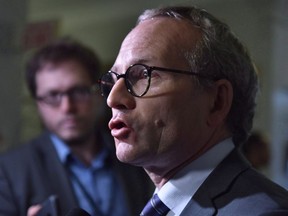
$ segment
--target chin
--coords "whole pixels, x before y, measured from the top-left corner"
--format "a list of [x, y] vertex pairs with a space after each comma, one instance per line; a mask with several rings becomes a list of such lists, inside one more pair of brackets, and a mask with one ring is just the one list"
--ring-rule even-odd
[[85, 141], [85, 137], [77, 134], [65, 134], [64, 136], [64, 134], [61, 136], [59, 136], [63, 141], [69, 145], [79, 145]]
[[119, 160], [124, 163], [127, 163], [132, 164], [135, 159], [135, 154], [134, 152], [135, 150], [133, 146], [129, 144], [121, 142], [118, 142], [116, 145], [116, 155]]
[[136, 149], [135, 146], [130, 145], [132, 144], [122, 143], [118, 143], [116, 146], [116, 155], [119, 161], [135, 166], [143, 166], [143, 165], [145, 162], [145, 158], [143, 158], [143, 154], [140, 149]]
[[118, 159], [119, 160], [124, 163], [129, 163], [131, 160], [131, 153], [128, 151], [122, 151], [124, 150], [118, 147], [116, 147], [116, 155]]

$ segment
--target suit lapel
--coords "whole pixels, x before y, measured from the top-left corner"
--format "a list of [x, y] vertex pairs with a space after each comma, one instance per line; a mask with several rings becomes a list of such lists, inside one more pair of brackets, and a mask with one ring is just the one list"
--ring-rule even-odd
[[233, 182], [243, 171], [247, 170], [250, 166], [239, 152], [235, 149], [217, 166], [200, 187], [195, 194], [184, 210], [181, 214], [181, 216], [189, 215], [193, 214], [193, 216], [202, 215], [208, 216], [211, 215], [215, 215], [217, 212], [217, 207], [215, 203], [215, 200], [223, 195], [228, 191], [229, 187]]
[[47, 133], [38, 140], [37, 144], [37, 149], [40, 160], [44, 171], [43, 175], [46, 176], [44, 185], [47, 189], [49, 194], [57, 194], [61, 201], [61, 205], [62, 213], [76, 206], [78, 206], [76, 198], [74, 194], [72, 186], [67, 174], [66, 170], [60, 161], [58, 157], [57, 153], [51, 140], [48, 133]]

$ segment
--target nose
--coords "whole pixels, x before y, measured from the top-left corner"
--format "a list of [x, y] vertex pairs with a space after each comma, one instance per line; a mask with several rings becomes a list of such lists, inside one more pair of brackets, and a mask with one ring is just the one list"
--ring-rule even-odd
[[107, 104], [110, 108], [121, 109], [133, 109], [135, 106], [135, 99], [128, 91], [125, 84], [125, 80], [123, 79], [119, 79], [112, 88], [107, 99]]
[[64, 112], [67, 113], [72, 112], [75, 108], [75, 102], [73, 102], [73, 99], [68, 95], [62, 95], [62, 98], [61, 99], [59, 108]]

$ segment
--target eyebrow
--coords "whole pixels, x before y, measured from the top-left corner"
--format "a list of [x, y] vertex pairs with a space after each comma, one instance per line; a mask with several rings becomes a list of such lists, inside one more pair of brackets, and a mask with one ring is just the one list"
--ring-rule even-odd
[[[154, 58], [150, 57], [148, 58], [137, 58], [133, 59], [130, 63], [126, 68], [125, 71], [132, 65], [137, 64], [145, 64], [149, 65], [149, 62]], [[110, 68], [109, 72], [110, 71], [117, 72], [117, 71], [119, 67], [114, 65]]]
[[152, 58], [153, 60], [154, 58], [150, 56], [149, 58], [139, 58], [135, 59], [132, 61], [133, 63], [129, 65], [138, 64], [136, 63], [145, 64], [149, 64], [147, 63], [151, 62]]

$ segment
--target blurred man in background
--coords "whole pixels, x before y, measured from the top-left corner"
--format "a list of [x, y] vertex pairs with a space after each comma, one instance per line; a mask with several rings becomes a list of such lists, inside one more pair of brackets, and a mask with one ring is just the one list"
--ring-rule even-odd
[[242, 147], [243, 153], [253, 167], [262, 172], [265, 172], [265, 170], [269, 164], [270, 160], [270, 152], [269, 143], [266, 137], [261, 133], [257, 131], [253, 131], [249, 137], [248, 137], [247, 141], [243, 143]]
[[36, 52], [27, 65], [26, 79], [29, 90], [36, 103], [42, 121], [47, 130], [43, 134], [17, 149], [4, 154], [0, 159], [0, 215], [11, 216], [25, 216], [29, 207], [39, 210], [42, 202], [52, 195], [57, 195], [59, 203], [59, 215], [65, 215], [72, 207], [80, 207], [95, 216], [119, 216], [136, 215], [147, 200], [149, 193], [149, 182], [143, 170], [122, 164], [115, 159], [115, 154], [110, 141], [110, 136], [107, 135], [100, 119], [103, 109], [103, 103], [95, 84], [100, 74], [100, 64], [99, 60], [93, 51], [76, 41], [66, 38], [48, 45]]

